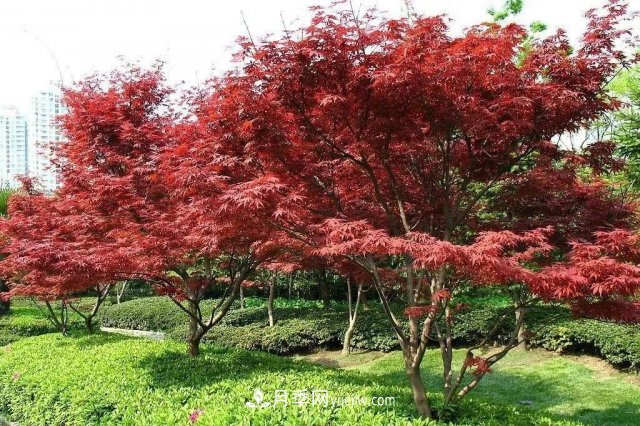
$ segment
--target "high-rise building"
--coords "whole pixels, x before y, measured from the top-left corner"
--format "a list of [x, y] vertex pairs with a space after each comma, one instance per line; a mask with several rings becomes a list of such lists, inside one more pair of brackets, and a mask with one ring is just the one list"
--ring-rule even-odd
[[18, 186], [18, 177], [27, 174], [27, 125], [26, 120], [15, 107], [4, 107], [0, 109], [0, 185], [4, 186], [6, 185], [14, 187]]
[[61, 93], [60, 88], [52, 84], [50, 88], [41, 91], [32, 98], [28, 126], [29, 131], [28, 146], [28, 172], [29, 176], [37, 179], [46, 190], [55, 190], [59, 185], [57, 173], [52, 163], [52, 146], [63, 141], [63, 137], [56, 119], [61, 114], [65, 112], [61, 99]]

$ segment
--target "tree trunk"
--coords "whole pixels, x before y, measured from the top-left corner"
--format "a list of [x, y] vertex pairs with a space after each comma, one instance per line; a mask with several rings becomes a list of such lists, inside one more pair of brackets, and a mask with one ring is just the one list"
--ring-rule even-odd
[[327, 308], [330, 306], [330, 299], [328, 285], [327, 283], [326, 270], [322, 270], [320, 273], [319, 282], [318, 280], [320, 297], [322, 301], [324, 307]]
[[413, 366], [411, 360], [407, 358], [408, 354], [405, 354], [405, 358], [406, 370], [411, 388], [414, 402], [418, 412], [422, 418], [428, 419], [432, 419], [432, 412], [430, 403], [427, 397], [425, 388], [422, 380], [419, 366]]
[[194, 334], [190, 334], [188, 341], [188, 355], [191, 357], [195, 357], [199, 356], [200, 352], [200, 345], [202, 338], [205, 334], [200, 331], [202, 330], [197, 330]]
[[361, 298], [362, 310], [364, 311], [368, 311], [369, 309], [367, 295], [366, 291], [363, 291], [362, 294]]
[[[190, 319], [189, 324], [189, 330], [187, 340], [187, 352], [189, 356], [194, 357], [198, 356], [200, 352], [200, 345], [201, 341], [206, 334], [208, 332], [222, 320], [232, 307], [237, 299], [242, 285], [248, 274], [256, 270], [252, 267], [248, 267], [240, 271], [238, 276], [231, 277], [229, 287], [215, 306], [211, 309], [208, 319], [203, 319], [202, 313], [200, 307], [205, 291], [211, 284], [215, 283], [215, 278], [210, 278], [209, 282], [205, 283], [198, 288], [193, 288], [187, 287], [187, 292], [186, 296], [187, 302], [186, 306], [179, 300], [174, 297], [169, 297], [183, 312], [187, 313]], [[189, 278], [185, 272], [185, 283]], [[232, 291], [228, 295], [228, 290]], [[209, 272], [208, 276], [212, 276]]]
[[354, 333], [355, 327], [355, 321], [351, 321], [349, 325], [346, 332], [344, 337], [344, 341], [342, 351], [342, 355], [347, 355], [350, 353], [351, 341]]
[[94, 332], [93, 316], [89, 316], [85, 318], [85, 322], [86, 328], [89, 334], [93, 334]]
[[243, 287], [240, 287], [239, 292], [240, 309], [245, 309], [245, 305], [244, 292]]
[[[526, 328], [524, 322], [519, 329], [517, 335], [517, 341], [519, 342], [514, 349], [521, 350], [527, 350], [526, 332]], [[526, 313], [526, 307], [518, 307], [515, 311], [516, 323], [524, 321], [524, 317]]]
[[[93, 334], [94, 328], [93, 320], [96, 316], [98, 312], [100, 307], [107, 297], [111, 288], [111, 284], [104, 287], [97, 285], [95, 289], [97, 293], [97, 297], [93, 307], [91, 311], [87, 314], [83, 313], [79, 307], [75, 307], [72, 303], [68, 303], [68, 307], [70, 308], [80, 316], [84, 319], [86, 328], [89, 334]], [[115, 293], [118, 293], [117, 289]]]
[[292, 273], [289, 275], [288, 286], [288, 299], [291, 300], [292, 298], [292, 294], [294, 277], [294, 273]]
[[120, 304], [124, 295], [125, 292], [128, 285], [127, 281], [123, 281], [125, 282], [122, 282], [120, 289], [116, 289], [116, 300], [117, 304]]
[[[432, 419], [432, 413], [430, 401], [426, 393], [426, 389], [422, 380], [420, 372], [420, 366], [427, 347], [427, 339], [418, 339], [414, 336], [408, 336], [392, 311], [388, 299], [383, 290], [382, 280], [379, 274], [375, 263], [371, 256], [367, 256], [365, 265], [372, 275], [374, 287], [380, 299], [381, 304], [385, 312], [393, 327], [402, 349], [405, 369], [412, 392], [414, 403], [418, 412], [423, 419]], [[430, 335], [432, 325], [435, 321], [435, 316], [428, 315], [422, 327], [421, 335], [423, 335], [428, 339]]]
[[350, 352], [351, 344], [352, 339], [355, 329], [359, 306], [363, 293], [362, 288], [362, 284], [358, 284], [358, 290], [355, 304], [355, 308], [352, 308], [352, 295], [351, 280], [347, 277], [347, 287], [348, 305], [349, 321], [347, 329], [345, 333], [343, 344], [342, 354], [347, 356]]
[[190, 314], [189, 332], [188, 339], [188, 355], [191, 357], [197, 357], [200, 353], [200, 348], [199, 348], [201, 340], [204, 334], [201, 329], [201, 327], [197, 320], [198, 310], [198, 303], [193, 300], [189, 300], [188, 307]]
[[269, 288], [268, 306], [269, 326], [272, 327], [275, 325], [274, 304], [275, 293], [277, 276], [273, 274]]
[[68, 321], [67, 308], [66, 302], [62, 301], [61, 304], [61, 308], [60, 319], [49, 301], [45, 300], [45, 305], [47, 308], [48, 313], [47, 317], [51, 323], [58, 328], [62, 334], [66, 336], [68, 331], [67, 325]]
[[5, 293], [9, 291], [9, 288], [7, 284], [2, 280], [0, 280], [0, 315], [3, 315], [8, 313], [10, 309], [10, 299], [8, 298], [2, 298], [2, 293]]

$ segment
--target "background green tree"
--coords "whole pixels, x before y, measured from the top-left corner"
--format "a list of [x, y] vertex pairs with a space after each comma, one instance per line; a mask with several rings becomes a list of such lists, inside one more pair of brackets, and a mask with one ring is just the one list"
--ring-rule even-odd
[[614, 114], [613, 118], [612, 135], [621, 156], [625, 159], [627, 163], [624, 174], [626, 178], [634, 189], [640, 190], [640, 66], [636, 66], [626, 70], [622, 71], [611, 84], [611, 89], [626, 105]]

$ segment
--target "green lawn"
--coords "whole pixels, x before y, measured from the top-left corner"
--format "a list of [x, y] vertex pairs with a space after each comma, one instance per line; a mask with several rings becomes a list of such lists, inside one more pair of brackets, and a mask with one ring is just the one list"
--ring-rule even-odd
[[[184, 344], [171, 341], [158, 342], [104, 334], [89, 336], [80, 333], [66, 338], [54, 333], [20, 340], [0, 350], [0, 410], [12, 419], [27, 425], [190, 425], [189, 416], [196, 410], [203, 410], [197, 425], [354, 424], [362, 425], [421, 424], [415, 418], [410, 396], [397, 352], [376, 357], [371, 354], [353, 355], [348, 369], [331, 368], [296, 359], [280, 357], [264, 353], [206, 346], [200, 359], [192, 360], [184, 356]], [[510, 355], [479, 387], [476, 394], [460, 408], [459, 423], [471, 425], [536, 424], [560, 424], [627, 425], [637, 424], [640, 417], [640, 386], [632, 382], [632, 376], [616, 373], [606, 378], [603, 371], [572, 359], [536, 351]], [[357, 407], [312, 405], [276, 407], [255, 410], [245, 406], [256, 388], [262, 389], [266, 401], [272, 401], [275, 390], [328, 390], [331, 397], [359, 396], [368, 397], [376, 396], [395, 397], [395, 405], [386, 407], [362, 406]], [[435, 369], [427, 368], [424, 375], [431, 387], [439, 380]], [[425, 361], [426, 366], [434, 365], [438, 354], [433, 350]], [[338, 357], [332, 361], [337, 365], [344, 363], [344, 358]], [[520, 401], [531, 401], [531, 409], [522, 405]]]
[[[514, 406], [525, 404], [536, 410], [541, 410], [555, 417], [591, 425], [640, 425], [640, 379], [637, 374], [627, 374], [616, 371], [603, 361], [590, 357], [575, 358], [563, 356], [542, 350], [534, 350], [525, 352], [513, 351], [496, 365], [493, 372], [487, 375], [471, 395], [476, 400], [489, 403], [501, 402]], [[401, 354], [392, 353], [372, 362], [352, 368], [401, 384], [404, 378], [397, 367], [401, 365]], [[442, 379], [436, 369], [427, 367], [425, 371], [425, 378], [431, 386], [441, 387]], [[439, 365], [439, 352], [434, 350], [427, 355], [423, 366]], [[457, 354], [459, 363], [464, 353], [461, 349]]]

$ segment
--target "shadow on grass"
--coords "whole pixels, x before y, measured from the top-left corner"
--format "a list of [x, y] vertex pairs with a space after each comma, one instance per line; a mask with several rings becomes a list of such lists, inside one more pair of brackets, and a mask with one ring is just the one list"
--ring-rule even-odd
[[[151, 387], [164, 389], [189, 387], [203, 388], [219, 381], [232, 381], [241, 388], [246, 383], [246, 397], [250, 398], [254, 383], [269, 383], [269, 378], [280, 375], [299, 375], [326, 383], [326, 389], [336, 389], [338, 394], [356, 388], [358, 397], [377, 397], [382, 396], [395, 398], [395, 404], [392, 408], [372, 405], [365, 409], [370, 412], [384, 412], [392, 409], [397, 417], [409, 420], [417, 418], [406, 376], [398, 363], [398, 370], [379, 374], [340, 370], [260, 353], [216, 347], [206, 345], [200, 357], [193, 360], [180, 351], [173, 350], [140, 359], [138, 366], [148, 374]], [[511, 395], [505, 393], [504, 389], [491, 390], [489, 385], [484, 391], [473, 395], [472, 399], [465, 400], [459, 410], [457, 420], [463, 423], [483, 421], [513, 424], [514, 419], [522, 418], [523, 424], [529, 424], [536, 418], [545, 417], [554, 422], [565, 420], [582, 421], [588, 424], [626, 424], [619, 421], [607, 422], [602, 419], [620, 418], [620, 413], [635, 408], [635, 404], [629, 403], [625, 406], [612, 406], [609, 410], [590, 413], [575, 412], [569, 415], [560, 415], [546, 410], [550, 404], [539, 405], [533, 397], [525, 392], [517, 392]], [[423, 371], [423, 377], [428, 384], [436, 408], [443, 401], [438, 392], [443, 379], [434, 372]], [[492, 380], [510, 384], [513, 389], [526, 389], [530, 379], [517, 375], [497, 372]], [[562, 388], [550, 386], [545, 389], [545, 399], [568, 402], [573, 400]], [[520, 399], [528, 401], [534, 399], [532, 408], [519, 403]]]
[[[634, 394], [626, 394], [618, 385], [627, 386], [623, 383], [599, 382], [592, 376], [592, 372], [579, 365], [574, 365], [565, 360], [558, 361], [567, 363], [561, 371], [553, 358], [526, 367], [531, 369], [521, 374], [502, 370], [498, 363], [494, 372], [488, 374], [461, 404], [458, 420], [477, 420], [477, 404], [503, 407], [525, 413], [538, 413], [556, 421], [570, 421], [590, 425], [640, 425], [640, 399], [634, 399]], [[425, 369], [435, 364], [426, 359], [421, 375], [432, 395], [439, 401], [443, 400], [438, 392], [443, 388], [443, 378], [436, 368]], [[398, 358], [397, 369], [375, 374], [379, 381], [396, 386], [408, 386]], [[640, 387], [634, 393], [640, 396]], [[498, 420], [507, 420], [499, 415]], [[587, 384], [592, 378], [591, 387]], [[388, 369], [390, 360], [386, 360]]]
[[[62, 338], [56, 341], [57, 347], [74, 347], [80, 350], [88, 350], [101, 347], [106, 346], [129, 339], [129, 337], [116, 334], [97, 331], [92, 334], [88, 333], [85, 328], [78, 328], [76, 329], [71, 329], [67, 336], [63, 336], [59, 331], [55, 331], [41, 335], [43, 336], [50, 334], [57, 335]], [[101, 338], [96, 338], [98, 336]]]
[[[239, 403], [238, 398], [250, 398], [253, 387], [266, 386], [273, 381], [286, 386], [287, 380], [298, 377], [297, 386], [321, 386], [334, 390], [342, 396], [349, 392], [362, 396], [390, 396], [396, 399], [394, 410], [400, 417], [415, 418], [415, 412], [406, 376], [402, 370], [402, 361], [396, 353], [375, 361], [373, 366], [357, 370], [341, 370], [259, 352], [204, 345], [201, 357], [193, 359], [186, 355], [186, 345], [174, 342], [149, 342], [143, 343], [159, 347], [134, 360], [135, 367], [143, 371], [150, 388], [174, 390], [184, 388], [201, 389], [221, 381], [225, 384], [211, 387], [212, 391], [218, 393], [235, 388], [234, 403]], [[511, 361], [506, 357], [504, 366], [497, 364], [494, 372], [488, 375], [460, 406], [458, 422], [489, 420], [511, 424], [520, 413], [528, 418], [544, 416], [554, 421], [568, 420], [590, 425], [638, 425], [640, 417], [640, 388], [614, 379], [599, 379], [583, 365], [561, 357], [551, 358], [542, 354], [515, 355]], [[57, 339], [56, 346], [92, 351], [100, 347], [130, 340], [130, 337], [98, 332], [99, 340], [83, 332], [74, 332], [71, 337]], [[436, 407], [441, 401], [442, 377], [435, 365], [440, 365], [434, 350], [425, 359], [423, 376]], [[366, 410], [372, 412], [389, 411], [386, 407], [369, 406]]]
[[[301, 362], [294, 361], [256, 351], [251, 351], [208, 345], [202, 345], [201, 355], [195, 358], [191, 358], [186, 355], [186, 351], [172, 350], [140, 359], [138, 366], [148, 372], [155, 387], [166, 388], [188, 386], [198, 388], [207, 386], [215, 381], [232, 378], [238, 380], [251, 379], [265, 374], [290, 373], [306, 373], [313, 372], [320, 374], [327, 372], [323, 367]], [[187, 372], [197, 372], [203, 374], [191, 374]]]
[[[386, 396], [394, 397], [397, 403], [393, 406], [370, 405], [365, 410], [372, 413], [382, 413], [393, 411], [396, 418], [409, 420], [418, 418], [412, 403], [410, 392], [406, 385], [399, 386], [380, 382], [374, 377], [370, 377], [363, 373], [327, 368], [303, 361], [280, 357], [260, 352], [233, 349], [203, 344], [201, 355], [196, 358], [190, 358], [181, 351], [172, 350], [142, 358], [136, 365], [147, 373], [150, 387], [168, 390], [188, 387], [196, 389], [208, 387], [217, 382], [226, 382], [222, 385], [211, 387], [213, 393], [223, 389], [229, 393], [226, 403], [238, 405], [238, 398], [242, 398], [241, 405], [251, 398], [254, 388], [264, 385], [268, 388], [277, 385], [290, 392], [299, 389], [328, 389], [331, 395], [340, 398], [357, 396], [367, 398]], [[288, 383], [287, 378], [295, 379], [294, 383]]]
[[603, 410], [596, 410], [585, 408], [579, 409], [571, 418], [590, 425], [613, 425], [636, 426], [640, 423], [640, 403], [623, 402], [616, 406]]

